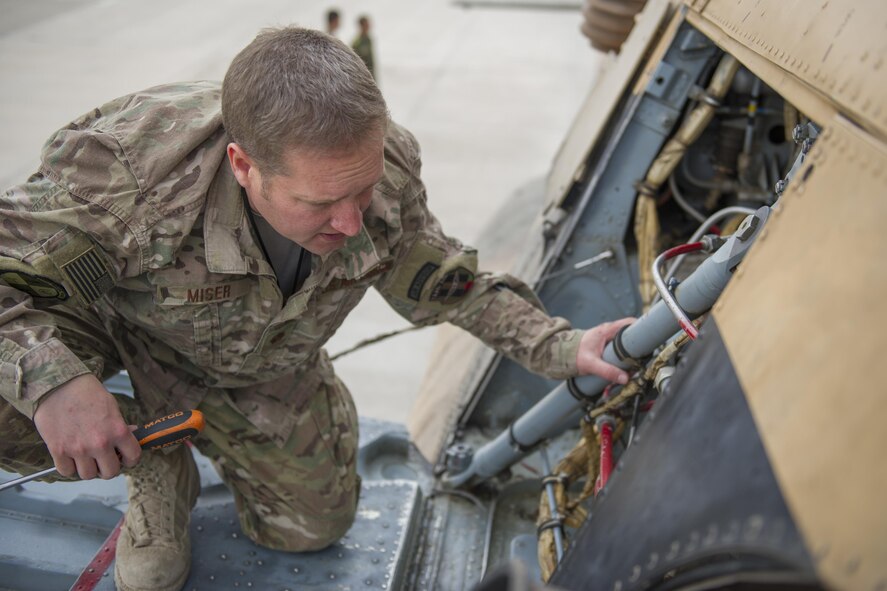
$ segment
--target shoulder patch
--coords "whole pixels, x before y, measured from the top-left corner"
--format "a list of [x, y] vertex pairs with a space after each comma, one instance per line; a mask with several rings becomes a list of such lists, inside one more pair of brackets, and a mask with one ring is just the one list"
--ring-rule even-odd
[[466, 295], [473, 285], [474, 279], [474, 273], [463, 267], [457, 267], [444, 275], [433, 288], [428, 299], [446, 305], [452, 303]]
[[8, 270], [0, 269], [0, 279], [12, 287], [18, 290], [26, 293], [36, 298], [51, 299], [59, 301], [64, 301], [68, 299], [68, 295], [64, 288], [56, 282], [46, 277], [17, 270]]
[[420, 235], [410, 248], [407, 254], [399, 259], [391, 275], [381, 289], [386, 296], [390, 296], [399, 303], [410, 310], [421, 310], [423, 314], [428, 313], [437, 314], [460, 304], [470, 291], [474, 282], [477, 265], [476, 255], [473, 249], [467, 249], [456, 243], [443, 242], [438, 236], [432, 235], [424, 236]]

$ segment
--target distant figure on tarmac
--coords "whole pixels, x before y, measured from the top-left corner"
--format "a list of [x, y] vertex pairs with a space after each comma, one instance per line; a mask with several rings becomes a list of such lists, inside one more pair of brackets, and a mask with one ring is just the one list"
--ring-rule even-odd
[[327, 25], [326, 28], [326, 32], [331, 35], [335, 36], [337, 31], [340, 26], [340, 15], [338, 10], [334, 9], [329, 9], [326, 14]]
[[359, 32], [352, 43], [352, 48], [364, 63], [375, 80], [374, 62], [372, 40], [369, 35], [370, 23], [368, 16], [362, 15], [358, 19]]

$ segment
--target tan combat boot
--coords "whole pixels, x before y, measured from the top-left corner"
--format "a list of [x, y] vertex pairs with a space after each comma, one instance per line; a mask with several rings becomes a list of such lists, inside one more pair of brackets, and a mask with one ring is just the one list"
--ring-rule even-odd
[[199, 493], [199, 474], [190, 449], [182, 445], [169, 454], [158, 451], [143, 452], [139, 465], [127, 473], [129, 504], [116, 549], [115, 581], [120, 591], [179, 591], [187, 578], [191, 563], [191, 551], [189, 533], [190, 514]]

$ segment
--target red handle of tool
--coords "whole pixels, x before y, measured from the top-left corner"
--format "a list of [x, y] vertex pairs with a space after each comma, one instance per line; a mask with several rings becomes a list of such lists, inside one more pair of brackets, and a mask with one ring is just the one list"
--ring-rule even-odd
[[203, 415], [198, 409], [188, 411], [178, 411], [152, 421], [135, 430], [133, 433], [142, 448], [147, 450], [158, 449], [180, 443], [198, 434], [203, 430], [205, 423]]

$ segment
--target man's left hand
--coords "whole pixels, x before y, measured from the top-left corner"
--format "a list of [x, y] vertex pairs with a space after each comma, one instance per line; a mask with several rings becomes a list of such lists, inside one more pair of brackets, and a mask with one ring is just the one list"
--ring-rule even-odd
[[630, 317], [603, 323], [586, 331], [582, 336], [577, 354], [577, 368], [580, 375], [586, 375], [593, 374], [612, 382], [623, 384], [627, 383], [629, 376], [627, 372], [603, 360], [602, 355], [606, 344], [624, 327], [634, 322], [637, 318]]

